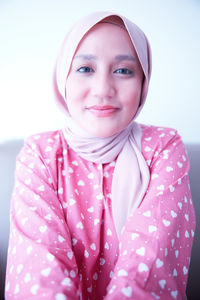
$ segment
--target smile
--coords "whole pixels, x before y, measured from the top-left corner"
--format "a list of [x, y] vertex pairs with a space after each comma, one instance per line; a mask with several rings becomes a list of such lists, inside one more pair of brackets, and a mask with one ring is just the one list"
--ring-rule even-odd
[[96, 105], [93, 106], [87, 107], [86, 109], [93, 114], [98, 117], [105, 117], [110, 116], [117, 112], [120, 109], [114, 106], [108, 105], [107, 105], [102, 106]]

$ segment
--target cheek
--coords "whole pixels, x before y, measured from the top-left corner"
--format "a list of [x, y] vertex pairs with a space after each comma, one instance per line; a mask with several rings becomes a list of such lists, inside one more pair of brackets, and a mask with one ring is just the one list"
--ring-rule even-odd
[[87, 88], [85, 84], [80, 80], [77, 80], [77, 78], [74, 79], [72, 75], [71, 77], [68, 78], [66, 84], [66, 97], [67, 101], [81, 102], [86, 97], [87, 93]]
[[139, 101], [140, 100], [142, 84], [142, 80], [139, 79], [141, 78], [133, 78], [133, 80], [129, 80], [122, 82], [120, 86], [119, 87], [120, 92], [121, 90], [121, 94], [123, 98], [125, 103], [129, 104], [134, 102], [134, 103]]
[[72, 101], [68, 99], [72, 99], [77, 97], [76, 96], [78, 89], [76, 88], [76, 84], [71, 77], [68, 77], [67, 81], [66, 82], [66, 88], [65, 86], [66, 92], [66, 97], [67, 101]]
[[136, 109], [138, 108], [140, 101], [140, 99], [141, 93], [139, 89], [137, 90], [132, 90], [134, 91], [126, 90], [123, 96], [123, 105], [128, 109], [132, 109], [130, 110]]

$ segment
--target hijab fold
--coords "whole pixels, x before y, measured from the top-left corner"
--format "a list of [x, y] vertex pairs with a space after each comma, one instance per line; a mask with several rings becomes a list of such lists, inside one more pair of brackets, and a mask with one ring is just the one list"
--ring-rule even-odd
[[[96, 163], [109, 163], [116, 159], [116, 163], [113, 176], [111, 193], [112, 195], [112, 212], [117, 234], [119, 238], [121, 230], [130, 214], [133, 214], [136, 209], [140, 204], [146, 192], [149, 182], [149, 170], [141, 151], [141, 145], [142, 131], [140, 125], [135, 122], [135, 118], [139, 113], [143, 106], [146, 98], [151, 72], [151, 53], [149, 43], [143, 32], [133, 23], [122, 16], [107, 12], [97, 12], [86, 17], [75, 24], [67, 35], [64, 41], [58, 57], [55, 72], [55, 87], [59, 94], [57, 98], [61, 97], [61, 101], [66, 112], [66, 128], [62, 130], [69, 145], [78, 155], [87, 160]], [[144, 80], [142, 88], [140, 104], [137, 112], [134, 118], [126, 128], [120, 132], [110, 137], [102, 138], [92, 137], [76, 124], [69, 114], [67, 107], [67, 100], [65, 94], [66, 81], [69, 73], [72, 60], [78, 46], [86, 34], [94, 25], [105, 20], [109, 23], [122, 26], [126, 29], [129, 35], [137, 54], [144, 73]]]

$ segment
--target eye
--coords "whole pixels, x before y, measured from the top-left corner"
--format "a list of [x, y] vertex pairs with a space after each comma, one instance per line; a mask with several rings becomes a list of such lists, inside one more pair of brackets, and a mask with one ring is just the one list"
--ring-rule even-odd
[[85, 66], [81, 67], [77, 70], [77, 71], [81, 73], [87, 73], [94, 72], [92, 68]]
[[134, 72], [127, 68], [120, 68], [115, 71], [113, 72], [115, 73], [125, 75], [132, 75], [133, 73]]

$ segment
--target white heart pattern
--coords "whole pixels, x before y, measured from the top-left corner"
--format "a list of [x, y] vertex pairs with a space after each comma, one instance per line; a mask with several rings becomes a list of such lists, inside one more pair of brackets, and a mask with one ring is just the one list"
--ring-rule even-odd
[[93, 279], [96, 280], [98, 279], [98, 274], [95, 272], [93, 276]]
[[171, 222], [165, 219], [163, 219], [163, 223], [166, 227], [170, 226]]
[[185, 233], [185, 237], [188, 238], [189, 238], [189, 233], [186, 229]]
[[70, 198], [69, 201], [69, 205], [72, 206], [76, 203], [76, 202], [77, 201], [72, 198]]
[[161, 268], [163, 265], [164, 264], [163, 261], [162, 261], [158, 258], [156, 261], [156, 266], [157, 268]]
[[173, 276], [176, 277], [178, 276], [177, 270], [175, 268], [173, 271]]
[[37, 293], [37, 291], [39, 287], [36, 283], [35, 285], [32, 286], [30, 292], [31, 290], [31, 294], [36, 295]]
[[149, 232], [151, 233], [157, 231], [157, 227], [153, 225], [149, 225]]
[[94, 252], [96, 250], [96, 246], [95, 243], [92, 243], [90, 246], [90, 247]]
[[172, 210], [171, 211], [171, 215], [174, 219], [175, 218], [177, 217], [177, 213]]
[[178, 205], [181, 211], [182, 208], [182, 203], [180, 202], [178, 202]]
[[143, 216], [148, 217], [152, 216], [151, 215], [151, 211], [147, 211], [143, 213]]
[[88, 212], [93, 213], [94, 211], [94, 207], [92, 205], [91, 207], [87, 209]]
[[126, 271], [122, 269], [123, 270], [119, 270], [118, 272], [118, 276], [123, 276], [121, 277], [127, 276], [128, 276], [128, 275], [127, 271]]
[[55, 256], [50, 253], [46, 253], [48, 254], [46, 256], [48, 260], [52, 262], [54, 260]]
[[84, 186], [85, 184], [83, 180], [79, 180], [78, 182], [78, 186]]
[[93, 179], [94, 178], [94, 174], [92, 173], [91, 172], [88, 176], [89, 179]]
[[178, 258], [179, 252], [179, 250], [176, 250], [175, 253], [176, 258]]
[[89, 256], [89, 254], [87, 250], [84, 251], [84, 255], [87, 259]]
[[176, 291], [172, 291], [171, 294], [171, 295], [175, 300], [177, 297], [178, 293], [177, 289]]
[[100, 264], [102, 267], [105, 263], [105, 259], [104, 258], [100, 258]]
[[108, 242], [106, 242], [104, 248], [108, 250], [109, 249], [109, 245]]
[[95, 219], [94, 222], [95, 227], [100, 221], [99, 219]]
[[189, 220], [189, 215], [187, 214], [185, 214], [185, 218], [188, 222]]
[[112, 232], [109, 228], [107, 231], [107, 235], [110, 236], [112, 235]]
[[183, 164], [181, 162], [177, 162], [178, 167], [181, 168], [183, 167]]
[[60, 243], [62, 243], [66, 240], [65, 239], [63, 236], [59, 235], [58, 234], [58, 239]]
[[83, 229], [83, 223], [81, 221], [77, 223], [76, 227], [79, 229]]
[[139, 237], [139, 234], [137, 233], [132, 233], [131, 235], [131, 239], [134, 240], [138, 237]]
[[43, 233], [47, 230], [47, 226], [45, 224], [44, 226], [40, 226], [39, 229], [41, 233]]
[[145, 255], [145, 247], [142, 247], [138, 249], [137, 248], [136, 252], [138, 255], [143, 256]]
[[138, 271], [141, 273], [142, 272], [148, 272], [149, 271], [149, 267], [144, 263], [140, 263], [138, 267]]
[[159, 284], [162, 289], [164, 289], [166, 284], [166, 280], [161, 280], [160, 279]]
[[31, 277], [30, 273], [28, 273], [25, 275], [24, 282], [26, 283], [30, 281], [31, 281]]
[[72, 260], [73, 256], [73, 252], [71, 251], [70, 250], [67, 254], [67, 255], [70, 260]]
[[39, 192], [40, 191], [44, 191], [45, 189], [44, 185], [42, 185], [38, 187]]
[[64, 286], [71, 286], [71, 279], [68, 277], [66, 277], [66, 278], [62, 280], [61, 284]]
[[122, 292], [126, 297], [130, 298], [132, 295], [132, 288], [129, 286], [127, 287], [122, 288]]
[[166, 169], [167, 172], [169, 172], [173, 171], [173, 168], [171, 166], [167, 166]]
[[188, 270], [186, 266], [185, 267], [184, 265], [183, 270], [184, 275], [188, 274]]
[[48, 277], [51, 271], [51, 268], [46, 268], [45, 270], [44, 268], [41, 272], [42, 275], [46, 277]]

